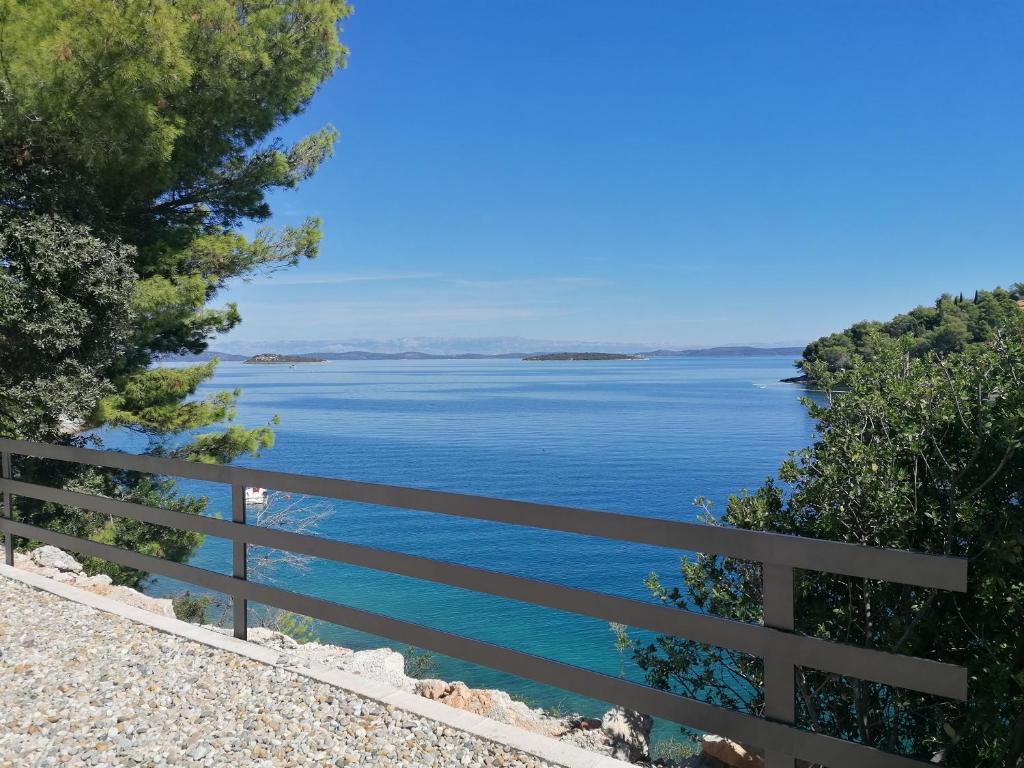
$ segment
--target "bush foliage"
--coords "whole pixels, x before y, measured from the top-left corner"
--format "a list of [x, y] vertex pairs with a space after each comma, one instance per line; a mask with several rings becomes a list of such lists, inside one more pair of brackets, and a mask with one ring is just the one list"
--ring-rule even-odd
[[[969, 592], [962, 594], [804, 571], [797, 571], [796, 631], [840, 642], [965, 665], [970, 675], [969, 702], [960, 703], [802, 668], [797, 674], [799, 724], [816, 731], [928, 759], [941, 753], [950, 766], [1018, 766], [1024, 757], [1024, 512], [1024, 313], [1015, 310], [984, 339], [951, 354], [919, 353], [917, 338], [870, 331], [863, 346], [871, 353], [852, 356], [842, 371], [832, 372], [824, 361], [807, 366], [824, 391], [825, 404], [805, 401], [818, 426], [815, 444], [786, 460], [778, 475], [753, 492], [732, 496], [719, 525], [968, 558]], [[666, 636], [634, 645], [634, 655], [652, 685], [757, 714], [763, 713], [761, 660]], [[757, 564], [700, 554], [681, 563], [681, 584], [673, 586], [652, 573], [647, 586], [664, 603], [755, 623], [762, 619], [761, 574]]]

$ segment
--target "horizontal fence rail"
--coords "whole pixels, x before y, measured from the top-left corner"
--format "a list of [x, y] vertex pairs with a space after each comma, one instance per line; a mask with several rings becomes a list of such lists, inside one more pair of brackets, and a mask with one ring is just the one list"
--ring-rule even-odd
[[[964, 667], [824, 640], [793, 632], [793, 568], [799, 568], [939, 589], [967, 591], [967, 561], [962, 559], [565, 507], [226, 466], [208, 465], [166, 458], [0, 439], [0, 523], [8, 565], [13, 561], [13, 536], [21, 536], [231, 595], [237, 636], [246, 637], [246, 603], [250, 600], [414, 645], [764, 748], [769, 768], [792, 767], [795, 758], [836, 768], [923, 766], [929, 764], [795, 727], [795, 667], [805, 667], [959, 700], [967, 698], [967, 671]], [[764, 625], [752, 624], [508, 574], [245, 523], [245, 487], [255, 487], [601, 537], [689, 551], [707, 552], [762, 563], [764, 584]], [[247, 580], [246, 547], [261, 546], [378, 570], [628, 625], [759, 656], [764, 659], [766, 718], [759, 718], [556, 661]], [[233, 543], [233, 568], [230, 576], [47, 530], [11, 519], [14, 495], [227, 539]], [[194, 515], [20, 481], [12, 477], [11, 456], [27, 456], [227, 484], [232, 490], [232, 521]]]

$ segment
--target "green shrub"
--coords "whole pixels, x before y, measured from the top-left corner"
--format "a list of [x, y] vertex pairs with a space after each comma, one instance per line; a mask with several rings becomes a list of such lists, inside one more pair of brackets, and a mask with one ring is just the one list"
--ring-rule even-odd
[[176, 617], [180, 620], [196, 624], [205, 625], [210, 623], [208, 613], [209, 609], [215, 602], [211, 596], [194, 596], [187, 592], [185, 594], [172, 599], [172, 605]]
[[[871, 356], [852, 356], [850, 368], [836, 373], [817, 363], [809, 370], [824, 392], [825, 405], [805, 401], [817, 423], [816, 443], [783, 463], [778, 480], [770, 479], [754, 492], [732, 496], [720, 525], [970, 559], [967, 594], [796, 570], [795, 631], [829, 640], [966, 666], [971, 679], [968, 701], [962, 703], [803, 668], [797, 671], [798, 724], [819, 732], [926, 759], [942, 753], [949, 766], [1019, 766], [1024, 759], [1024, 515], [1024, 313], [1014, 310], [987, 340], [948, 355], [916, 355], [914, 339], [871, 332], [865, 343]], [[634, 656], [651, 685], [757, 715], [764, 714], [761, 660], [663, 635], [650, 643], [634, 643]], [[755, 623], [762, 619], [761, 568], [755, 564], [709, 554], [681, 561], [681, 585], [672, 586], [653, 573], [647, 583], [654, 596], [666, 604]]]
[[435, 655], [429, 651], [411, 646], [406, 646], [402, 652], [405, 660], [404, 665], [406, 675], [413, 678], [421, 679], [428, 678], [436, 673], [437, 665]]

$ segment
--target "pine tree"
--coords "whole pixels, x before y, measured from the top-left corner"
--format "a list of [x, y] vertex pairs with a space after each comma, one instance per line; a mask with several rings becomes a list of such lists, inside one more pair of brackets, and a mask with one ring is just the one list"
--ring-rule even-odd
[[[0, 81], [0, 280], [10, 295], [0, 299], [0, 326], [22, 325], [36, 346], [46, 347], [38, 284], [16, 265], [18, 233], [34, 228], [41, 253], [70, 265], [61, 237], [86, 239], [125, 260], [125, 274], [109, 277], [117, 262], [83, 258], [78, 263], [87, 285], [110, 288], [109, 303], [125, 298], [121, 321], [102, 350], [87, 345], [111, 318], [94, 323], [71, 312], [72, 332], [61, 348], [51, 347], [34, 368], [33, 392], [7, 387], [0, 415], [0, 436], [81, 442], [60, 432], [55, 423], [72, 420], [80, 430], [111, 424], [147, 435], [151, 451], [207, 462], [225, 462], [272, 445], [270, 425], [248, 428], [231, 424], [237, 392], [220, 392], [199, 402], [189, 401], [201, 383], [213, 375], [216, 363], [172, 369], [151, 367], [160, 355], [203, 351], [212, 335], [228, 331], [241, 320], [236, 306], [213, 304], [228, 280], [269, 274], [317, 256], [321, 223], [314, 217], [295, 227], [261, 228], [249, 239], [237, 231], [240, 224], [269, 218], [268, 192], [297, 186], [331, 155], [337, 133], [331, 125], [289, 146], [271, 137], [282, 123], [303, 110], [321, 83], [344, 64], [347, 52], [339, 40], [339, 24], [352, 10], [343, 0], [180, 0], [174, 3], [143, 0], [50, 0], [42, 4], [0, 0], [0, 38], [4, 49]], [[74, 482], [103, 488], [107, 493], [199, 509], [202, 503], [178, 499], [172, 485], [123, 473], [115, 478], [80, 477]], [[83, 532], [152, 546], [164, 556], [185, 557], [196, 542], [170, 541], [161, 529], [98, 520]], [[54, 301], [70, 308], [86, 300], [74, 285], [61, 281]], [[48, 519], [54, 510], [22, 501], [18, 513], [28, 520]], [[0, 340], [0, 382], [20, 376]], [[24, 473], [65, 475], [66, 471], [39, 464], [21, 467]], [[66, 394], [61, 402], [44, 403], [37, 393], [49, 390]], [[53, 227], [52, 242], [44, 242], [46, 221]], [[10, 296], [31, 297], [15, 307]]]

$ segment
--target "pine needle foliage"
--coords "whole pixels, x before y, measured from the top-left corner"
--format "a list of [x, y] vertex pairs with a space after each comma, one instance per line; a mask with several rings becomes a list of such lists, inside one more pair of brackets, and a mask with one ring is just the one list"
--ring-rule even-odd
[[[131, 429], [146, 437], [149, 452], [214, 463], [258, 452], [273, 444], [271, 425], [234, 425], [236, 391], [196, 398], [197, 389], [214, 374], [216, 363], [171, 368], [151, 367], [161, 356], [203, 352], [212, 336], [229, 330], [242, 321], [236, 305], [217, 303], [218, 293], [231, 281], [267, 277], [318, 255], [321, 223], [315, 217], [288, 228], [257, 227], [248, 237], [239, 228], [270, 218], [269, 193], [295, 188], [332, 155], [337, 132], [330, 124], [288, 145], [276, 135], [283, 123], [303, 110], [323, 82], [345, 63], [347, 52], [339, 38], [340, 24], [352, 10], [343, 0], [46, 0], [0, 0], [0, 436], [81, 443], [80, 431], [105, 426]], [[132, 523], [67, 512], [66, 520], [45, 505], [19, 501], [17, 513], [28, 522], [59, 521], [85, 535], [184, 559], [200, 540]], [[204, 501], [179, 499], [172, 484], [123, 473], [99, 475], [37, 462], [17, 470], [42, 482], [78, 483], [120, 498], [143, 498], [156, 505], [200, 511]], [[118, 581], [136, 581], [139, 575], [111, 566]]]

